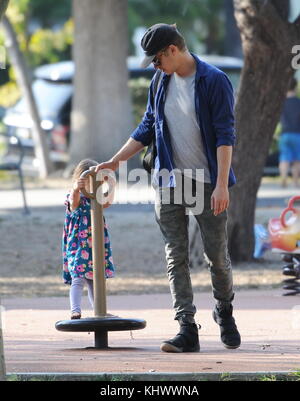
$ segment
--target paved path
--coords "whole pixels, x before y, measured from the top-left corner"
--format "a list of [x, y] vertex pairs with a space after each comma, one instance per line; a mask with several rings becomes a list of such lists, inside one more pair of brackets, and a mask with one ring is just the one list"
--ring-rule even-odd
[[[202, 327], [200, 332], [201, 346], [201, 353], [168, 354], [160, 352], [159, 347], [162, 340], [172, 337], [177, 331], [177, 323], [173, 319], [170, 296], [165, 294], [126, 296], [108, 296], [108, 312], [123, 317], [141, 318], [147, 320], [147, 328], [131, 332], [110, 332], [109, 337], [109, 350], [87, 349], [94, 345], [93, 335], [86, 333], [71, 333], [55, 331], [55, 321], [67, 319], [69, 315], [67, 298], [3, 299], [2, 303], [4, 307], [4, 334], [7, 372], [65, 372], [72, 373], [81, 372], [96, 373], [111, 372], [128, 374], [133, 373], [158, 373], [169, 372], [180, 373], [240, 372], [272, 372], [300, 370], [300, 297], [283, 297], [280, 290], [258, 291], [249, 290], [236, 293], [235, 316], [242, 335], [242, 346], [236, 350], [226, 350], [219, 341], [219, 327], [212, 321], [211, 312], [214, 302], [210, 293], [195, 294], [195, 303], [198, 307], [197, 318]], [[84, 317], [92, 314], [85, 299], [84, 308]]]

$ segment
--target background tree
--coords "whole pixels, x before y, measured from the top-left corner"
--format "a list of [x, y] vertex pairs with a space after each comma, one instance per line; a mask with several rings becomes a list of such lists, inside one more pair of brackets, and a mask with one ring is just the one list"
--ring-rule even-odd
[[33, 93], [31, 85], [31, 81], [28, 69], [25, 60], [21, 51], [20, 51], [16, 35], [12, 26], [7, 16], [3, 16], [2, 21], [2, 25], [4, 29], [6, 38], [6, 46], [8, 50], [10, 60], [14, 68], [17, 79], [17, 81], [25, 100], [32, 120], [32, 127], [31, 131], [33, 136], [35, 153], [36, 157], [39, 162], [39, 174], [41, 178], [47, 177], [53, 170], [53, 164], [50, 159], [49, 154], [49, 147], [47, 143], [45, 133], [41, 127], [41, 123], [38, 110]]
[[288, 2], [279, 0], [234, 0], [235, 15], [241, 35], [244, 58], [244, 65], [236, 105], [236, 121], [237, 143], [234, 151], [233, 166], [238, 180], [231, 193], [231, 205], [229, 211], [229, 250], [233, 260], [250, 260], [253, 254], [254, 244], [254, 237], [253, 232], [257, 191], [260, 185], [262, 174], [274, 132], [281, 112], [289, 81], [294, 73], [291, 64], [292, 56], [292, 47], [300, 42], [300, 15], [293, 24], [288, 21]]
[[[7, 16], [11, 23], [16, 34], [20, 50], [31, 73], [35, 67], [44, 64], [51, 63], [71, 59], [71, 48], [73, 41], [73, 22], [71, 16], [70, 0], [63, 0], [60, 2], [52, 2], [50, 8], [50, 2], [46, 0], [43, 2], [40, 0], [11, 0], [7, 12]], [[8, 59], [7, 68], [1, 73], [0, 100], [0, 106], [5, 107], [11, 107], [19, 99], [21, 94], [16, 79], [16, 75]], [[0, 45], [4, 45], [5, 36], [0, 32]], [[41, 5], [44, 4], [44, 9]]]
[[128, 138], [132, 129], [131, 112], [128, 83], [128, 76], [126, 60], [128, 54], [127, 7], [127, 0], [88, 0], [83, 4], [82, 0], [73, 0], [73, 12], [75, 28], [75, 36], [73, 52], [73, 57], [75, 64], [75, 72], [73, 105], [71, 121], [72, 131], [70, 149], [70, 160], [73, 165], [81, 159], [87, 157], [101, 161], [108, 160]]

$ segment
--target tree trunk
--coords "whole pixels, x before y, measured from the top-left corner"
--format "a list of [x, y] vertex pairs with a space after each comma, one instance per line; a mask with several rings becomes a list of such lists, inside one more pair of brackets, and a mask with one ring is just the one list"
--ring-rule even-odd
[[75, 37], [73, 51], [73, 57], [76, 67], [74, 84], [75, 92], [73, 100], [73, 107], [71, 120], [72, 132], [70, 148], [70, 160], [73, 165], [84, 158], [93, 158], [100, 162], [110, 159], [114, 154], [128, 138], [132, 129], [132, 124], [130, 98], [128, 84], [128, 74], [126, 60], [128, 53], [128, 39], [127, 0], [88, 0], [83, 4], [82, 0], [73, 0], [73, 11], [75, 27]]
[[279, 119], [289, 82], [294, 72], [291, 65], [291, 60], [293, 56], [291, 52], [292, 46], [299, 43], [300, 37], [299, 19], [292, 24], [287, 21], [286, 11], [283, 7], [283, 1], [277, 8], [278, 1], [234, 0], [235, 15], [241, 34], [244, 57], [244, 65], [236, 105], [236, 124], [237, 142], [234, 152], [233, 165], [237, 178], [237, 184], [231, 189], [231, 200], [228, 229], [229, 239], [229, 249], [231, 257], [234, 261], [250, 260], [253, 254], [254, 244], [254, 236], [253, 232], [257, 191], [260, 185], [262, 173], [276, 126]]
[[41, 129], [40, 119], [36, 103], [33, 94], [27, 66], [24, 58], [19, 48], [16, 35], [12, 26], [8, 18], [5, 15], [2, 20], [2, 24], [4, 29], [6, 46], [8, 49], [10, 60], [16, 74], [18, 84], [27, 103], [28, 108], [32, 121], [32, 130], [31, 130], [33, 138], [35, 150], [35, 154], [39, 162], [39, 174], [41, 178], [45, 178], [53, 169], [53, 165], [50, 159], [48, 146], [45, 132]]

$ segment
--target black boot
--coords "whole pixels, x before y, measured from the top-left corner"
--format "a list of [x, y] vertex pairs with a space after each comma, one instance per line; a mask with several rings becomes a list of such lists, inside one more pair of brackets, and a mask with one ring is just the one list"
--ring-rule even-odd
[[216, 323], [220, 326], [220, 330], [221, 340], [225, 347], [230, 349], [234, 349], [239, 347], [241, 343], [241, 338], [236, 325], [235, 320], [232, 315], [233, 308], [231, 304], [220, 304], [215, 307], [213, 313], [213, 317]]
[[176, 353], [183, 352], [200, 352], [200, 346], [198, 332], [198, 326], [194, 323], [180, 323], [180, 330], [178, 334], [173, 338], [162, 343], [160, 349], [165, 352], [172, 352]]

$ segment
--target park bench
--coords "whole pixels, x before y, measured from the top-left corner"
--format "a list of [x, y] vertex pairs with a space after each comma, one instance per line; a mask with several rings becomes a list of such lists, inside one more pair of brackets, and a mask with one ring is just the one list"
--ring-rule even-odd
[[22, 163], [24, 155], [24, 148], [20, 139], [17, 135], [13, 134], [13, 135], [6, 133], [0, 133], [0, 137], [6, 138], [7, 143], [12, 143], [16, 151], [14, 153], [14, 160], [6, 156], [0, 159], [0, 171], [17, 171], [20, 183], [20, 187], [22, 194], [24, 209], [24, 214], [29, 214], [30, 212], [28, 206], [27, 206], [25, 190], [23, 173], [22, 168]]

